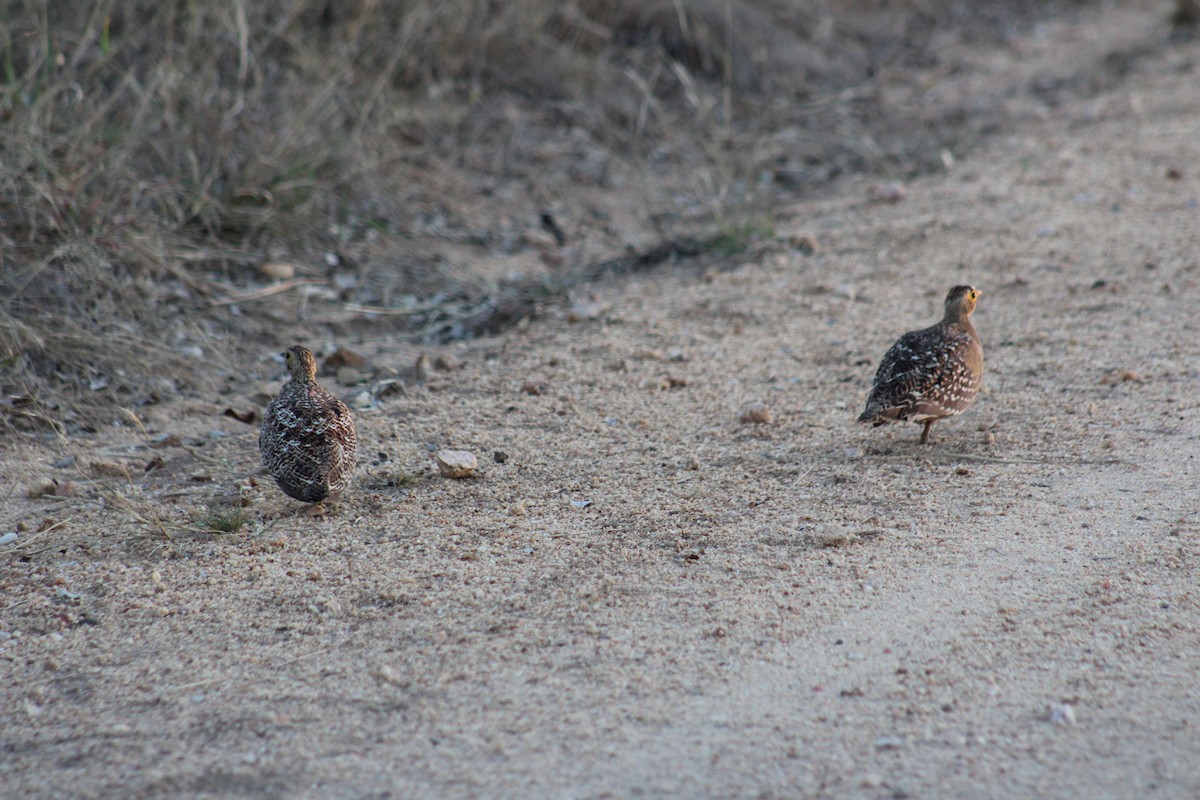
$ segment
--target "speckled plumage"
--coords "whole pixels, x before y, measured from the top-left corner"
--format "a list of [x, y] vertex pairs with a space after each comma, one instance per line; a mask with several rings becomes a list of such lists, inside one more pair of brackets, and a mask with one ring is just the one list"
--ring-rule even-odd
[[317, 503], [342, 493], [349, 485], [355, 465], [357, 438], [353, 419], [347, 407], [316, 381], [316, 361], [311, 352], [302, 346], [292, 346], [284, 354], [290, 376], [277, 397], [268, 405], [260, 431], [259, 448], [264, 466], [287, 495], [304, 502]]
[[931, 425], [937, 420], [958, 414], [969, 406], [977, 394], [983, 373], [983, 352], [979, 338], [969, 318], [981, 293], [972, 286], [955, 286], [946, 294], [944, 319], [931, 327], [903, 334], [887, 352], [877, 370], [865, 408], [857, 421], [878, 426], [892, 421], [909, 420], [924, 424], [920, 443], [927, 443]]

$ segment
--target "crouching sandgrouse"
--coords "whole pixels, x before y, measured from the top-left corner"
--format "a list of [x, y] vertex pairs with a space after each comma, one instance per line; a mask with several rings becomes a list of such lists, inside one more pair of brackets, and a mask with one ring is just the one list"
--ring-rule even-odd
[[316, 381], [316, 359], [308, 349], [297, 345], [283, 353], [290, 376], [280, 392], [267, 408], [260, 431], [259, 448], [264, 465], [286, 495], [313, 504], [340, 495], [349, 485], [356, 462], [356, 430], [349, 409]]
[[983, 354], [980, 340], [969, 318], [981, 293], [972, 286], [961, 285], [951, 288], [945, 299], [943, 320], [931, 327], [906, 333], [891, 346], [878, 367], [865, 408], [857, 421], [878, 426], [892, 421], [909, 420], [925, 425], [919, 443], [927, 444], [931, 426], [937, 420], [961, 413], [972, 403], [979, 388], [983, 372]]

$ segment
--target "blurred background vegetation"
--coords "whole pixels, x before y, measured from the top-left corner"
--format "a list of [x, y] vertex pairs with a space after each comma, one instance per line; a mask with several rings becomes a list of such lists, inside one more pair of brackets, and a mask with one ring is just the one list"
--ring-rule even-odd
[[[770, 203], [811, 192], [848, 171], [913, 174], [937, 165], [942, 151], [985, 133], [988, 121], [957, 107], [888, 107], [879, 87], [904, 71], [936, 69], [944, 36], [997, 41], [1044, 15], [1079, 3], [1026, 0], [526, 0], [413, 0], [401, 4], [361, 0], [21, 0], [0, 3], [3, 84], [0, 93], [0, 376], [8, 426], [89, 427], [121, 405], [159, 402], [182, 391], [212, 391], [306, 331], [324, 341], [376, 333], [446, 339], [493, 330], [524, 313], [504, 300], [505, 285], [538, 282], [549, 292], [568, 283], [546, 278], [556, 270], [584, 274], [599, 261], [700, 234], [734, 252], [771, 233]], [[294, 305], [265, 302], [282, 282], [344, 312], [306, 315]], [[517, 271], [473, 269], [485, 263], [522, 264]], [[361, 309], [407, 309], [413, 312], [380, 316]], [[563, 251], [564, 238], [589, 243]]]

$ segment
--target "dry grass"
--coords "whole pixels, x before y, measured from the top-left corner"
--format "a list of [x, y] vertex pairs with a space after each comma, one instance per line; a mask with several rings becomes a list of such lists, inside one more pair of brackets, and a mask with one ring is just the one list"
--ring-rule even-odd
[[[733, 244], [766, 227], [758, 183], [766, 168], [817, 183], [846, 168], [898, 165], [910, 144], [902, 137], [882, 146], [873, 132], [872, 77], [882, 66], [922, 59], [921, 45], [949, 2], [906, 4], [764, 0], [588, 0], [497, 4], [483, 0], [418, 0], [397, 11], [390, 3], [293, 0], [172, 3], [107, 0], [49, 4], [27, 0], [5, 3], [0, 30], [4, 156], [0, 164], [0, 381], [9, 425], [56, 428], [96, 422], [117, 406], [149, 403], [244, 372], [240, 340], [278, 334], [278, 324], [214, 301], [263, 281], [256, 268], [268, 260], [297, 259], [320, 279], [319, 253], [346, 253], [362, 242], [385, 243], [373, 253], [409, 253], [407, 242], [424, 235], [487, 244], [493, 231], [477, 232], [455, 215], [454, 198], [479, 194], [479, 185], [509, 180], [535, 182], [547, 169], [540, 147], [570, 136], [641, 169], [648, 187], [673, 171]], [[479, 297], [430, 259], [390, 257], [362, 267], [362, 289], [348, 300], [368, 306], [399, 295]], [[791, 130], [785, 165], [760, 146], [779, 130]]]

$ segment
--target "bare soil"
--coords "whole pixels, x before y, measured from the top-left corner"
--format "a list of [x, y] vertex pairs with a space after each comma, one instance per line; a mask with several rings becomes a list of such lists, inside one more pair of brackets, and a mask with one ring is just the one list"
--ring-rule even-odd
[[[556, 307], [496, 337], [422, 349], [379, 338], [352, 344], [375, 366], [400, 372], [423, 353], [444, 363], [392, 395], [336, 386], [358, 410], [362, 463], [355, 488], [324, 517], [310, 518], [258, 473], [255, 427], [225, 414], [262, 408], [257, 385], [146, 408], [135, 423], [48, 443], [10, 437], [1, 455], [11, 482], [0, 523], [0, 587], [0, 794], [9, 797], [1072, 797], [1200, 797], [1196, 725], [1200, 715], [1200, 527], [1196, 498], [1200, 355], [1200, 105], [1196, 43], [1168, 43], [1168, 5], [1084, 12], [993, 48], [956, 45], [979, 70], [929, 78], [930, 91], [988, 92], [971, 81], [1110, 51], [1128, 56], [1098, 84], [1079, 76], [1005, 109], [1006, 127], [941, 173], [909, 181], [899, 202], [882, 202], [868, 179], [848, 178], [830, 195], [777, 210], [778, 242], [733, 270], [684, 263], [593, 284], [574, 310]], [[964, 281], [984, 290], [975, 319], [987, 355], [985, 390], [966, 415], [934, 425], [932, 446], [917, 446], [918, 425], [869, 430], [853, 424], [879, 356], [899, 333], [934, 321], [947, 286]], [[444, 480], [431, 465], [436, 449], [470, 449], [482, 462], [477, 479]], [[245, 500], [249, 522], [233, 534], [194, 533]], [[738, 410], [753, 400], [771, 407], [771, 424], [741, 423]], [[917, 86], [895, 86], [897, 103], [919, 100]]]

